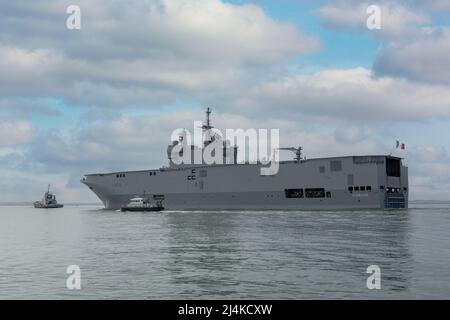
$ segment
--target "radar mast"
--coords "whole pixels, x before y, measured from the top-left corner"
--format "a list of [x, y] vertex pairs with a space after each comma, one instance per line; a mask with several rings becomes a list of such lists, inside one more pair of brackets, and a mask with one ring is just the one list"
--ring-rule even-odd
[[213, 128], [213, 126], [211, 126], [210, 117], [211, 112], [212, 112], [210, 108], [208, 107], [206, 111], [206, 121], [203, 125], [202, 128], [204, 131], [207, 131]]
[[205, 138], [204, 145], [205, 147], [214, 141], [214, 135], [209, 131], [213, 128], [214, 128], [211, 124], [210, 118], [210, 114], [213, 112], [211, 110], [208, 106], [206, 112], [206, 120], [204, 124], [202, 126], [203, 131], [205, 134]]

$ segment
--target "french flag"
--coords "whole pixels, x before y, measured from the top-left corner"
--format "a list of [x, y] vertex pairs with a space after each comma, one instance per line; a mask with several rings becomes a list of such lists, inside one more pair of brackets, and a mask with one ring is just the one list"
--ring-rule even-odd
[[396, 142], [396, 148], [398, 149], [405, 150], [406, 148], [405, 143], [401, 143], [398, 139]]

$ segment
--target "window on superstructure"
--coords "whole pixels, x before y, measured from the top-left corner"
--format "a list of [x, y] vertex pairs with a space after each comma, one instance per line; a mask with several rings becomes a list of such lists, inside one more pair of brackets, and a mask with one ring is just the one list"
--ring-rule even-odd
[[335, 172], [342, 171], [342, 161], [340, 160], [332, 160], [334, 161], [330, 161], [330, 171]]
[[321, 188], [312, 188], [308, 189], [305, 189], [305, 192], [306, 198], [324, 198], [325, 196], [325, 189]]
[[288, 198], [303, 198], [303, 189], [285, 189], [285, 197]]
[[365, 186], [361, 186], [360, 189], [361, 191], [365, 191], [366, 189], [366, 187]]
[[369, 191], [371, 191], [371, 186], [366, 186], [366, 190]]
[[386, 158], [386, 172], [387, 176], [396, 177], [400, 177], [401, 173], [401, 166], [400, 159], [388, 158]]
[[319, 172], [321, 173], [325, 173], [325, 166], [319, 166]]
[[359, 186], [355, 186], [354, 189], [355, 191], [359, 191], [360, 190]]
[[349, 186], [348, 189], [350, 192], [353, 192], [354, 188], [351, 186]]

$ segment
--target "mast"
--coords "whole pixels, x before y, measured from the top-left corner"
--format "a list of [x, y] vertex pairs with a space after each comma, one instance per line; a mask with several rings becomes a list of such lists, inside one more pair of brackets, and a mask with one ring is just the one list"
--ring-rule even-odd
[[206, 111], [206, 122], [202, 125], [202, 129], [205, 131], [207, 131], [213, 128], [213, 126], [211, 126], [210, 118], [210, 114], [212, 113], [211, 109], [208, 107]]
[[[207, 133], [208, 135], [209, 133], [209, 132], [213, 127], [211, 124], [210, 118], [210, 114], [212, 113], [211, 109], [208, 107], [207, 106], [206, 115], [206, 119], [205, 123], [201, 127], [205, 133], [205, 137]], [[209, 144], [214, 140], [214, 138], [211, 134], [208, 138], [205, 138], [204, 145], [205, 147]]]

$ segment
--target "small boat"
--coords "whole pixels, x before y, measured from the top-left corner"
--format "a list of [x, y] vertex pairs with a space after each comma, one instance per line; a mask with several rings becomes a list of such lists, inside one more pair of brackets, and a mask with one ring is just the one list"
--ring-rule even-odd
[[160, 211], [164, 210], [164, 206], [163, 208], [162, 203], [159, 199], [155, 203], [151, 203], [148, 198], [137, 197], [130, 199], [130, 202], [126, 205], [121, 207], [121, 211], [146, 212], [144, 211]]
[[63, 206], [63, 204], [58, 204], [57, 199], [56, 201], [56, 196], [50, 192], [50, 185], [48, 185], [48, 189], [43, 198], [41, 201], [38, 201], [34, 202], [34, 207], [37, 208], [62, 208]]

